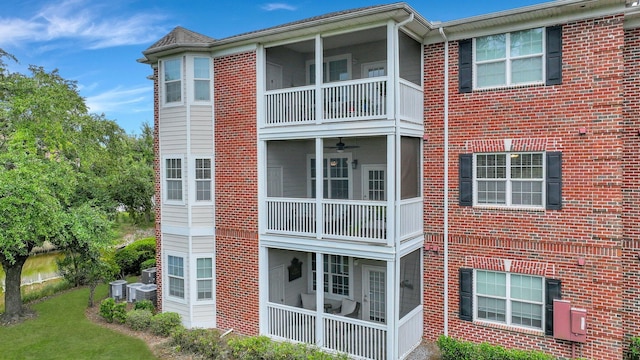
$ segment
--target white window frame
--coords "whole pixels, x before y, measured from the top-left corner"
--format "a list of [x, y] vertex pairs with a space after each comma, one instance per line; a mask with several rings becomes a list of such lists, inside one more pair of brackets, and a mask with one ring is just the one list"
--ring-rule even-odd
[[[166, 270], [166, 293], [168, 298], [176, 300], [182, 302], [186, 302], [187, 289], [186, 274], [188, 274], [187, 259], [185, 255], [171, 252], [170, 254], [169, 252], [165, 254], [167, 272]], [[171, 274], [171, 268], [169, 264], [169, 259], [170, 257], [182, 259], [182, 276], [175, 274]], [[171, 279], [182, 280], [182, 296], [172, 294], [171, 285]]]
[[[323, 67], [322, 72], [323, 80], [321, 84], [332, 82], [335, 82], [351, 80], [353, 76], [352, 69], [352, 55], [348, 53], [323, 58]], [[341, 79], [333, 81], [329, 81], [329, 63], [342, 60], [346, 60], [347, 66], [347, 79]], [[305, 61], [305, 66], [306, 82], [308, 85], [312, 85], [311, 80], [310, 66], [315, 64], [315, 59]]]
[[[327, 277], [327, 287], [328, 291], [324, 293], [325, 297], [331, 299], [341, 299], [346, 298], [353, 299], [354, 295], [354, 258], [346, 255], [323, 254], [323, 262], [322, 266], [324, 270], [324, 257], [329, 262], [328, 267], [328, 272], [323, 272], [323, 279], [325, 274]], [[331, 256], [338, 256], [342, 259], [347, 258], [348, 273], [346, 275], [341, 273], [333, 273], [331, 270]], [[316, 270], [313, 270], [313, 265], [315, 261], [315, 253], [310, 253], [308, 259], [310, 265], [308, 268], [309, 283], [308, 288], [308, 293], [313, 293], [317, 291], [317, 285], [315, 290], [314, 288], [316, 276]], [[348, 279], [349, 284], [347, 289], [348, 294], [333, 293], [333, 276], [339, 276]], [[323, 292], [324, 290], [324, 282], [323, 284]], [[317, 263], [316, 268], [317, 270]]]
[[[214, 281], [215, 268], [213, 256], [209, 254], [205, 255], [198, 254], [195, 259], [195, 265], [194, 263], [195, 273], [195, 297], [196, 301], [201, 302], [210, 302], [214, 300], [215, 289], [214, 285]], [[199, 269], [198, 262], [200, 260], [211, 260], [211, 276], [207, 277], [200, 277], [198, 273]], [[200, 281], [208, 281], [210, 284], [211, 296], [206, 298], [200, 298]]]
[[[524, 274], [478, 269], [474, 269], [473, 280], [473, 319], [474, 321], [498, 324], [527, 329], [532, 329], [540, 331], [544, 331], [545, 321], [545, 278], [540, 276]], [[530, 301], [512, 298], [511, 293], [511, 276], [525, 276], [533, 278], [540, 279], [541, 283], [541, 294], [540, 301]], [[506, 278], [506, 293], [504, 297], [499, 296], [479, 295], [477, 291], [478, 277], [478, 272], [484, 272], [505, 274]], [[512, 323], [512, 302], [529, 303], [537, 306], [539, 305], [541, 309], [541, 326], [539, 327], [516, 324]], [[480, 318], [478, 316], [478, 312], [479, 296], [486, 298], [493, 298], [505, 300], [505, 322]]]
[[[524, 86], [536, 85], [545, 83], [546, 73], [546, 60], [547, 56], [546, 51], [546, 27], [536, 27], [538, 28], [525, 29], [504, 33], [494, 34], [473, 38], [472, 57], [473, 55], [473, 90], [483, 90], [501, 88]], [[511, 50], [511, 34], [515, 32], [531, 30], [535, 30], [536, 29], [542, 29], [542, 53], [531, 54], [520, 56], [511, 56], [510, 52]], [[536, 58], [540, 56], [542, 60], [541, 79], [538, 81], [515, 83], [512, 82], [512, 61], [529, 58]], [[478, 38], [489, 36], [494, 36], [498, 35], [505, 35], [505, 58], [477, 61], [476, 56], [476, 42]], [[480, 87], [477, 80], [478, 76], [478, 64], [498, 63], [499, 62], [505, 62], [505, 83], [503, 84]]]
[[[160, 89], [161, 95], [161, 102], [164, 107], [170, 107], [183, 105], [185, 100], [184, 87], [184, 82], [185, 78], [184, 74], [185, 70], [184, 62], [184, 57], [174, 57], [165, 59], [160, 62], [160, 79], [162, 84]], [[180, 65], [180, 79], [176, 80], [166, 81], [165, 79], [166, 63], [172, 61], [178, 61]], [[174, 82], [179, 82], [180, 94], [180, 100], [168, 102], [166, 97], [167, 93], [166, 87], [167, 83], [172, 83]]]
[[[208, 204], [212, 203], [213, 199], [213, 159], [209, 156], [195, 156], [193, 163], [193, 183], [194, 189], [193, 191], [194, 203], [204, 204]], [[198, 178], [199, 174], [200, 168], [198, 168], [198, 160], [209, 160], [209, 178]], [[209, 199], [198, 199], [199, 192], [197, 184], [207, 182], [209, 183]]]
[[[167, 155], [163, 156], [161, 165], [162, 173], [163, 197], [165, 204], [177, 204], [181, 205], [185, 203], [185, 160], [183, 156], [179, 155]], [[167, 160], [180, 160], [181, 168], [181, 175], [180, 179], [181, 183], [181, 199], [169, 199], [168, 185], [168, 181], [172, 180], [173, 182], [179, 178], [169, 178], [167, 175]]]
[[[353, 199], [353, 170], [351, 166], [352, 162], [352, 154], [347, 152], [342, 153], [324, 153], [323, 156], [327, 161], [327, 176], [322, 179], [324, 184], [325, 179], [328, 185], [327, 189], [328, 199], [332, 199], [331, 194], [331, 183], [330, 162], [331, 158], [347, 158], [347, 164], [348, 178], [334, 178], [337, 179], [348, 180], [348, 199]], [[315, 155], [307, 155], [307, 179], [308, 197], [312, 197], [314, 189], [312, 180], [315, 180], [315, 173], [312, 173], [311, 164], [311, 160], [316, 159]], [[319, 198], [324, 198], [324, 194], [321, 194]], [[319, 165], [316, 160], [316, 166]], [[319, 197], [317, 193], [315, 197]], [[323, 161], [320, 165], [323, 166]]]
[[[187, 80], [191, 88], [190, 99], [195, 103], [204, 104], [208, 104], [212, 103], [212, 96], [213, 92], [212, 87], [212, 75], [213, 71], [212, 67], [211, 58], [207, 56], [202, 56], [195, 55], [186, 57], [188, 62], [187, 71], [188, 73]], [[196, 59], [206, 59], [208, 63], [207, 70], [208, 68], [209, 73], [207, 78], [200, 78], [196, 77], [195, 70], [195, 63]], [[196, 81], [207, 81], [208, 85], [208, 90], [209, 100], [200, 100], [196, 98]]]
[[[544, 209], [546, 205], [546, 152], [498, 152], [496, 153], [473, 153], [473, 205], [480, 207], [499, 207], [525, 209]], [[506, 160], [505, 162], [506, 174], [504, 179], [496, 178], [496, 181], [504, 180], [505, 184], [505, 204], [491, 203], [482, 203], [478, 201], [479, 186], [479, 182], [484, 181], [490, 181], [493, 179], [479, 179], [477, 174], [478, 170], [478, 156], [484, 156], [487, 155], [494, 155], [505, 156]], [[541, 167], [542, 173], [542, 178], [520, 179], [512, 179], [512, 160], [515, 155], [529, 155], [531, 154], [537, 154], [541, 156], [542, 163]], [[521, 182], [529, 181], [534, 182], [539, 181], [541, 184], [541, 204], [513, 204], [513, 182]]]

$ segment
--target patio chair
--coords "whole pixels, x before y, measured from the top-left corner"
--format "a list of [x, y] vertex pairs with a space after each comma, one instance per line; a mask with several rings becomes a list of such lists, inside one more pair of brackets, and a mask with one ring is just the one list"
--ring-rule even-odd
[[354, 300], [347, 299], [343, 299], [342, 302], [339, 312], [334, 313], [337, 315], [343, 316], [351, 318], [358, 318], [359, 308], [360, 310], [360, 302], [358, 302]]

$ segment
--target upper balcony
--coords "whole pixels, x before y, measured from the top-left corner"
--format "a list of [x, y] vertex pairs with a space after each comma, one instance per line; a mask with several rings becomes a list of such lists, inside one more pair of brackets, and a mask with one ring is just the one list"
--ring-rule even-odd
[[[402, 136], [399, 144], [395, 144], [395, 135], [383, 136], [267, 141], [267, 195], [264, 206], [264, 234], [289, 235], [300, 239], [309, 238], [393, 246], [422, 234], [423, 228], [423, 205], [421, 193], [420, 162], [421, 156], [420, 138]], [[402, 160], [396, 166], [395, 162], [398, 155]]]
[[417, 127], [423, 125], [422, 59], [421, 44], [391, 24], [383, 26], [352, 32], [329, 36], [318, 35], [311, 39], [265, 48], [264, 93], [264, 112], [262, 128], [286, 126], [293, 130], [292, 125], [308, 125], [362, 121], [403, 121]]

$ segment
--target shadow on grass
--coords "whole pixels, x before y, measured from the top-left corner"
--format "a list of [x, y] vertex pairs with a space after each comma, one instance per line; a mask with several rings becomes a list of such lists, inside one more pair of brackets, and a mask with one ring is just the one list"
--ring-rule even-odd
[[[37, 313], [37, 317], [16, 325], [5, 327], [0, 327], [0, 358], [5, 359], [152, 359], [156, 359], [145, 343], [139, 339], [132, 338], [94, 324], [85, 317], [85, 313], [88, 297], [88, 288], [82, 288], [69, 291], [32, 305], [31, 308]], [[102, 285], [96, 290], [96, 299], [100, 299], [106, 296], [108, 286]]]

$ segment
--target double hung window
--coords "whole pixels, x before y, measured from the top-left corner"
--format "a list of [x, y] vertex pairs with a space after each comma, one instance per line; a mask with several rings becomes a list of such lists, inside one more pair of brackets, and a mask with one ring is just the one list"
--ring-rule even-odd
[[172, 59], [163, 61], [164, 67], [164, 74], [163, 78], [164, 82], [164, 97], [165, 103], [179, 103], [182, 99], [182, 88], [181, 84], [182, 76], [182, 59]]
[[197, 275], [197, 300], [208, 300], [212, 299], [213, 289], [213, 279], [212, 262], [212, 258], [198, 258], [196, 267]]
[[184, 298], [184, 259], [180, 257], [169, 255], [167, 259], [167, 269], [168, 279], [169, 295], [180, 298]]
[[475, 88], [486, 88], [512, 85], [542, 83], [544, 78], [544, 27], [522, 31], [479, 37], [475, 39], [475, 49], [474, 54], [476, 71]]
[[182, 159], [178, 158], [165, 159], [165, 170], [166, 192], [166, 200], [171, 201], [182, 201], [183, 198], [182, 193]]
[[[349, 168], [350, 158], [346, 157], [330, 155], [323, 159], [323, 198], [336, 199], [349, 199], [350, 197]], [[316, 158], [310, 158], [310, 187], [311, 197], [316, 197]]]
[[193, 59], [194, 69], [194, 101], [210, 101], [210, 58], [203, 58], [197, 57]]
[[544, 196], [544, 158], [543, 153], [500, 153], [498, 154], [475, 154], [476, 204], [481, 205], [532, 206], [542, 207]]
[[543, 277], [481, 270], [476, 270], [475, 298], [476, 308], [476, 319], [502, 323], [512, 325], [542, 329], [543, 325], [544, 303]]
[[196, 195], [196, 201], [211, 201], [211, 159], [195, 159], [195, 173]]

